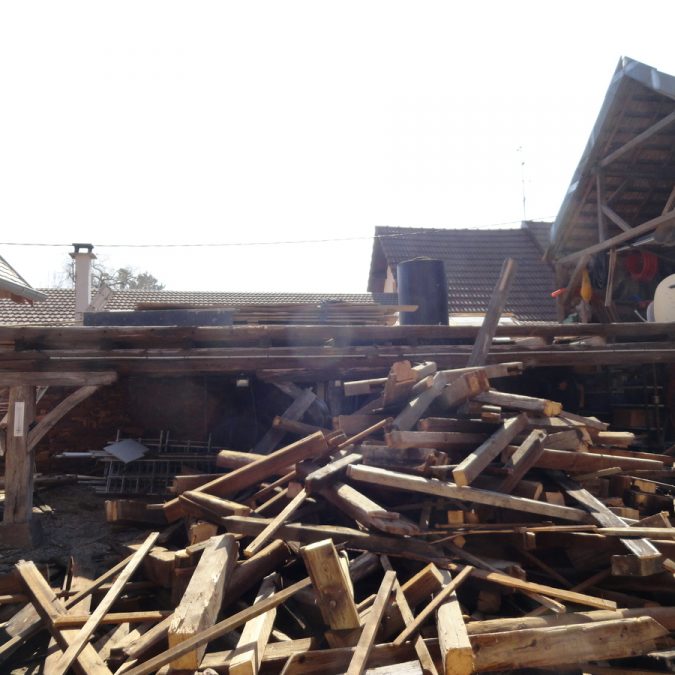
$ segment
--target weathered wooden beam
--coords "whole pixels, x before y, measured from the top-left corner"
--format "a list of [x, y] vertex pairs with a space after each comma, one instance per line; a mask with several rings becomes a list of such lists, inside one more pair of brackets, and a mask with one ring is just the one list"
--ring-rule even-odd
[[[317, 397], [312, 390], [308, 388], [302, 391], [292, 402], [282, 415], [283, 418], [294, 421], [300, 420], [311, 406]], [[275, 449], [284, 436], [286, 432], [279, 427], [272, 426], [256, 444], [253, 449], [255, 453], [267, 455]]]
[[472, 636], [477, 671], [506, 670], [516, 670], [530, 668], [558, 667], [588, 661], [600, 661], [646, 654], [656, 648], [657, 640], [667, 635], [668, 631], [649, 616], [639, 618], [548, 628], [530, 629]]
[[526, 415], [522, 413], [517, 416], [506, 420], [499, 429], [467, 456], [452, 472], [453, 478], [458, 485], [462, 486], [471, 484], [481, 473], [515, 437], [527, 427], [528, 419]]
[[354, 629], [360, 626], [359, 615], [354, 602], [351, 585], [340, 562], [334, 545], [331, 538], [301, 547], [301, 554], [309, 573], [323, 618], [327, 625], [332, 629]]
[[34, 453], [31, 449], [28, 442], [30, 427], [35, 417], [35, 387], [31, 385], [14, 385], [10, 387], [7, 436], [7, 449], [5, 459], [5, 492], [3, 525], [26, 523], [31, 519], [33, 503], [33, 475]]
[[199, 648], [239, 627], [251, 619], [281, 605], [294, 595], [301, 590], [310, 586], [311, 582], [310, 578], [305, 578], [279, 591], [272, 596], [260, 602], [227, 618], [173, 647], [135, 666], [126, 672], [126, 675], [149, 675], [156, 672], [159, 668], [179, 658], [193, 650]]
[[307, 498], [307, 493], [303, 487], [287, 504], [278, 515], [276, 515], [260, 534], [256, 536], [254, 540], [247, 545], [243, 552], [246, 558], [250, 558], [262, 549], [267, 543], [270, 538], [274, 536], [281, 526], [297, 511]]
[[579, 522], [585, 522], [588, 518], [588, 514], [580, 509], [541, 502], [534, 500], [464, 486], [460, 486], [435, 479], [430, 479], [402, 474], [374, 467], [359, 466], [353, 465], [347, 469], [347, 474], [351, 479], [378, 485], [443, 497], [532, 513]]
[[[616, 575], [631, 575], [646, 576], [659, 573], [663, 569], [664, 557], [652, 543], [645, 539], [634, 539], [626, 538], [621, 540], [622, 544], [631, 552], [632, 556], [612, 556], [612, 573]], [[596, 522], [605, 527], [630, 529], [623, 519], [616, 515], [603, 503], [575, 482], [560, 473], [551, 474], [564, 491], [573, 499], [587, 508]]]
[[42, 438], [66, 415], [74, 408], [93, 394], [100, 389], [101, 385], [86, 385], [71, 393], [57, 405], [38, 422], [36, 426], [32, 428], [28, 434], [28, 447], [32, 451]]
[[562, 405], [557, 402], [539, 398], [507, 393], [494, 390], [491, 390], [473, 397], [479, 402], [511, 409], [540, 414], [551, 417], [562, 413]]
[[[276, 606], [266, 612], [246, 622], [239, 638], [236, 649], [229, 666], [229, 675], [257, 675], [261, 664], [264, 652], [271, 634], [277, 611]], [[271, 575], [264, 579], [253, 604], [274, 596], [276, 589], [276, 575]]]
[[518, 448], [505, 464], [510, 473], [504, 479], [499, 486], [497, 492], [511, 493], [529, 470], [534, 466], [544, 450], [543, 443], [546, 437], [546, 433], [540, 430], [533, 430], [521, 444]]
[[37, 387], [46, 386], [98, 386], [112, 384], [117, 380], [117, 373], [113, 371], [89, 372], [45, 372], [37, 371], [23, 372], [17, 371], [13, 372], [4, 371], [0, 373], [0, 386], [33, 386]]
[[599, 168], [605, 168], [615, 161], [636, 148], [647, 140], [668, 127], [675, 121], [675, 112], [671, 112], [670, 114], [653, 124], [644, 131], [634, 137], [615, 150], [604, 158], [599, 161]]
[[[423, 624], [450, 596], [472, 572], [474, 568], [467, 564], [454, 579], [450, 578], [439, 593], [419, 612], [412, 623], [408, 624], [402, 632], [393, 641], [395, 645], [399, 646], [413, 635], [417, 633]], [[446, 572], [449, 578], [449, 573]]]
[[[227, 497], [247, 488], [253, 486], [291, 464], [307, 459], [318, 457], [326, 453], [330, 448], [323, 433], [318, 432], [278, 450], [262, 458], [222, 476], [196, 489], [195, 492], [203, 492], [216, 495], [220, 497]], [[182, 516], [182, 508], [177, 498], [165, 502], [164, 511], [168, 521], [173, 522]]]
[[511, 258], [506, 258], [503, 263], [497, 283], [493, 291], [486, 313], [484, 317], [467, 363], [468, 367], [483, 365], [488, 354], [502, 313], [506, 303], [513, 279], [517, 269], [517, 262]]
[[362, 675], [365, 671], [369, 657], [375, 642], [376, 635], [389, 601], [396, 579], [396, 572], [388, 569], [385, 573], [374, 602], [370, 610], [346, 673], [346, 675]]
[[[456, 592], [453, 590], [439, 607], [436, 612], [436, 625], [442, 661], [445, 675], [471, 675], [475, 669], [475, 664], [473, 651]], [[444, 569], [441, 573], [446, 589], [452, 582], [452, 576]], [[463, 570], [455, 581], [457, 581]]]

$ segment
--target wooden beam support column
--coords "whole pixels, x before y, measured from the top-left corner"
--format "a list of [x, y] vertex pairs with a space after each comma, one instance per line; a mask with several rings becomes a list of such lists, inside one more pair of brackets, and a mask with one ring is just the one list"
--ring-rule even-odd
[[36, 387], [31, 385], [19, 385], [10, 387], [9, 412], [7, 434], [7, 451], [5, 461], [5, 495], [3, 524], [27, 523], [31, 517], [33, 502], [33, 454], [29, 447], [29, 429], [35, 418]]

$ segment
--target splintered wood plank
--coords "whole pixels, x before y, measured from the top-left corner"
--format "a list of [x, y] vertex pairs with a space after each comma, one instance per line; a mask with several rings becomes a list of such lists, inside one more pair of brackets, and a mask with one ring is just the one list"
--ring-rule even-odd
[[[168, 634], [170, 648], [177, 646], [214, 624], [221, 606], [224, 590], [236, 562], [238, 549], [238, 544], [232, 535], [226, 534], [212, 538], [203, 553], [169, 625]], [[205, 646], [189, 652], [172, 661], [172, 668], [194, 670], [198, 668], [205, 651]]]
[[[62, 650], [66, 650], [73, 642], [74, 637], [70, 631], [62, 631], [56, 628], [53, 623], [56, 618], [66, 614], [66, 609], [63, 603], [58, 599], [49, 585], [33, 562], [21, 561], [15, 566], [25, 585], [34, 607]], [[79, 651], [73, 664], [73, 668], [82, 675], [111, 675], [110, 671], [91, 645], [85, 644], [83, 649]]]
[[[436, 610], [436, 624], [440, 649], [445, 675], [469, 675], [474, 672], [475, 668], [473, 651], [461, 610], [460, 604], [454, 589]], [[450, 573], [445, 570], [440, 570], [446, 589], [452, 581]]]
[[[647, 576], [663, 571], [664, 557], [652, 543], [646, 539], [621, 538], [621, 543], [632, 553], [632, 559], [627, 556], [612, 556], [612, 573], [616, 575], [630, 575]], [[616, 515], [603, 503], [574, 481], [559, 473], [551, 473], [555, 480], [568, 495], [587, 508], [595, 521], [603, 527], [630, 529], [623, 519]]]
[[[280, 470], [303, 460], [318, 457], [329, 451], [330, 447], [323, 433], [318, 432], [282, 448], [262, 458], [211, 481], [193, 491], [203, 492], [221, 497], [228, 497], [257, 484], [273, 475], [278, 474]], [[179, 500], [175, 498], [166, 502], [164, 506], [165, 515], [168, 521], [172, 522], [180, 518], [183, 514]]]
[[528, 421], [526, 415], [521, 413], [517, 416], [506, 420], [498, 430], [483, 443], [466, 457], [452, 472], [453, 478], [458, 485], [470, 485], [480, 474], [518, 434], [526, 428]]
[[[275, 607], [252, 619], [245, 624], [238, 641], [236, 649], [229, 666], [229, 675], [257, 675], [267, 643], [271, 634], [277, 611]], [[276, 589], [276, 575], [271, 575], [264, 580], [255, 599], [254, 604], [272, 596]]]
[[588, 514], [580, 509], [541, 502], [535, 500], [464, 486], [458, 486], [453, 483], [444, 482], [439, 480], [407, 475], [374, 467], [359, 466], [351, 465], [347, 471], [347, 475], [352, 479], [378, 485], [438, 496], [447, 498], [505, 508], [579, 522], [585, 522], [588, 518]]
[[363, 628], [362, 632], [347, 670], [347, 675], [362, 675], [366, 668], [369, 657], [375, 642], [376, 635], [389, 601], [396, 578], [396, 571], [390, 570], [385, 572], [383, 579], [374, 602], [371, 608]]
[[317, 597], [317, 601], [324, 620], [329, 627], [334, 630], [359, 628], [360, 624], [358, 611], [354, 602], [351, 586], [338, 557], [335, 547], [331, 538], [302, 547], [300, 551], [310, 576]]
[[489, 352], [502, 312], [507, 301], [512, 282], [518, 266], [516, 261], [512, 258], [506, 258], [503, 263], [497, 283], [492, 293], [488, 307], [477, 335], [466, 366], [475, 366], [482, 365], [485, 361]]
[[126, 585], [138, 568], [149, 551], [156, 542], [159, 532], [152, 532], [131, 559], [99, 603], [90, 617], [74, 638], [53, 669], [53, 675], [64, 675], [82, 650], [88, 644], [89, 640], [105, 615], [106, 615], [121, 593]]
[[310, 578], [305, 578], [246, 609], [241, 611], [198, 633], [192, 637], [145, 661], [136, 665], [125, 673], [128, 675], [149, 675], [156, 672], [159, 668], [179, 658], [193, 650], [197, 649], [241, 626], [251, 619], [266, 612], [272, 608], [281, 605], [298, 592], [310, 586], [312, 582]]
[[244, 550], [244, 554], [248, 559], [261, 550], [280, 528], [306, 500], [307, 496], [305, 489], [303, 488], [289, 502], [278, 515], [274, 517], [270, 523], [265, 528]]
[[479, 394], [473, 398], [479, 402], [500, 407], [545, 415], [551, 417], [561, 414], [562, 406], [560, 403], [545, 399], [501, 392], [492, 389], [487, 392]]
[[668, 631], [651, 617], [637, 618], [549, 628], [529, 629], [471, 636], [477, 671], [506, 670], [517, 670], [527, 668], [541, 668], [561, 666], [588, 661], [600, 661], [642, 655], [655, 649], [658, 639], [668, 635]]
[[546, 437], [545, 431], [537, 430], [533, 430], [520, 445], [516, 451], [509, 459], [506, 463], [506, 467], [510, 472], [508, 476], [501, 482], [497, 490], [498, 492], [511, 493], [521, 481], [524, 476], [534, 465], [543, 452], [544, 448], [543, 443]]
[[419, 612], [414, 621], [406, 626], [404, 630], [399, 634], [393, 642], [395, 645], [399, 646], [420, 629], [423, 624], [451, 595], [474, 570], [473, 566], [467, 565], [460, 572], [454, 580], [448, 572], [446, 578], [450, 577], [443, 589], [439, 592], [423, 610]]

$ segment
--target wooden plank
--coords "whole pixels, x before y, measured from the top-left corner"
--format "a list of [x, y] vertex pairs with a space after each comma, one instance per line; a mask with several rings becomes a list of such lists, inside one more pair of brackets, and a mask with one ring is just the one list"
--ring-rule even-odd
[[668, 224], [675, 222], [675, 212], [671, 212], [658, 216], [632, 228], [629, 232], [623, 232], [604, 241], [567, 255], [556, 261], [563, 264], [576, 261], [581, 255], [594, 255], [625, 243], [626, 242], [651, 232], [661, 225]]
[[360, 626], [359, 615], [354, 602], [351, 586], [340, 563], [335, 547], [331, 538], [302, 547], [300, 551], [310, 576], [316, 595], [319, 608], [325, 622], [333, 630], [347, 629], [354, 629]]
[[352, 479], [382, 486], [390, 487], [464, 501], [472, 502], [543, 515], [551, 517], [580, 522], [585, 522], [588, 517], [587, 512], [574, 508], [561, 506], [465, 486], [460, 486], [438, 480], [406, 475], [374, 467], [351, 465], [347, 471], [347, 475]]
[[[144, 610], [146, 611], [128, 612], [115, 612], [104, 615], [99, 625], [118, 625], [124, 623], [133, 623], [131, 624], [151, 622], [154, 623], [164, 620], [171, 612], [167, 611], [153, 610]], [[90, 614], [82, 614], [72, 613], [73, 609], [65, 615], [55, 618], [54, 622], [54, 626], [60, 629], [79, 627], [83, 626], [90, 617]]]
[[27, 386], [79, 386], [97, 386], [111, 384], [117, 380], [117, 373], [113, 371], [87, 372], [9, 372], [5, 371], [0, 373], [0, 387]]
[[371, 651], [375, 642], [376, 635], [389, 601], [396, 579], [396, 571], [390, 570], [385, 573], [374, 602], [370, 610], [346, 673], [346, 675], [362, 675], [365, 671]]
[[498, 492], [511, 493], [529, 470], [534, 466], [544, 450], [543, 443], [546, 437], [545, 431], [537, 430], [533, 430], [521, 444], [518, 448], [505, 464], [509, 472], [497, 489]]
[[505, 421], [498, 430], [466, 457], [452, 472], [453, 478], [458, 485], [462, 486], [471, 484], [481, 473], [518, 434], [525, 429], [528, 423], [527, 415], [521, 414]]
[[509, 292], [517, 269], [517, 262], [512, 258], [506, 258], [503, 263], [497, 283], [493, 291], [486, 313], [484, 317], [467, 363], [468, 367], [483, 365], [489, 352], [502, 312], [507, 301]]
[[239, 627], [251, 619], [285, 602], [299, 591], [310, 586], [312, 582], [309, 578], [305, 578], [279, 591], [272, 596], [260, 602], [227, 618], [173, 647], [135, 666], [126, 672], [126, 675], [149, 675], [156, 672], [160, 667], [177, 659], [195, 649], [199, 648]]
[[354, 463], [359, 463], [362, 459], [362, 455], [357, 453], [351, 453], [332, 461], [308, 474], [305, 479], [305, 489], [309, 495], [316, 491], [340, 478], [346, 470], [346, 467]]
[[403, 631], [399, 634], [393, 642], [395, 645], [399, 646], [414, 634], [416, 634], [424, 623], [450, 596], [474, 570], [473, 566], [467, 565], [460, 572], [455, 579], [452, 579], [445, 584], [443, 588], [431, 601], [424, 609], [419, 612], [412, 623], [407, 625]]
[[[0, 646], [0, 664], [19, 647], [39, 631], [42, 626], [42, 618], [32, 607], [28, 606], [7, 622], [4, 631], [12, 637]], [[75, 606], [83, 599], [105, 584], [108, 580], [120, 572], [132, 558], [130, 556], [108, 570], [87, 586], [63, 603], [66, 610]]]
[[[457, 432], [415, 431], [391, 431], [384, 436], [388, 447], [395, 449], [426, 448], [445, 450], [461, 450], [473, 447], [483, 442], [486, 438], [485, 434], [481, 433]], [[362, 454], [366, 452], [368, 448], [364, 447]]]
[[31, 519], [33, 504], [33, 475], [34, 453], [30, 448], [28, 442], [28, 434], [35, 417], [35, 387], [28, 385], [10, 386], [8, 417], [8, 427], [6, 431], [6, 439], [7, 449], [5, 459], [5, 492], [3, 524], [26, 523]]
[[336, 450], [342, 450], [350, 446], [358, 444], [379, 430], [390, 426], [393, 420], [392, 418], [388, 417], [377, 422], [365, 429], [347, 438], [336, 446]]
[[[664, 464], [657, 460], [618, 456], [588, 452], [574, 452], [545, 448], [533, 465], [537, 468], [583, 473], [597, 471], [602, 469], [619, 467], [623, 470], [646, 469], [658, 470], [663, 468]], [[507, 446], [502, 454], [505, 461], [518, 450], [518, 446]]]
[[28, 434], [28, 447], [31, 451], [47, 433], [66, 415], [74, 408], [101, 388], [101, 385], [85, 385], [70, 394], [60, 402], [33, 427]]
[[[257, 675], [261, 664], [263, 655], [271, 634], [277, 611], [275, 607], [246, 622], [239, 638], [236, 649], [229, 666], [229, 675]], [[255, 600], [254, 604], [273, 596], [276, 589], [277, 575], [271, 575], [264, 579]]]
[[[458, 376], [451, 371], [439, 371], [432, 377], [432, 385], [408, 403], [394, 420], [392, 426], [398, 430], [405, 431], [412, 429], [431, 404], [443, 393], [445, 404], [449, 407], [457, 405], [480, 392], [488, 390], [489, 384], [486, 374], [481, 370], [474, 370]], [[448, 385], [449, 379], [453, 381]]]
[[[221, 497], [228, 497], [240, 491], [253, 486], [291, 464], [325, 454], [330, 448], [323, 433], [318, 432], [282, 448], [259, 460], [235, 470], [200, 487], [195, 489], [195, 492], [203, 492]], [[178, 499], [166, 501], [164, 511], [168, 521], [173, 522], [182, 516], [182, 508]]]
[[[475, 666], [473, 651], [456, 592], [452, 591], [436, 611], [436, 625], [440, 649], [445, 675], [469, 675], [474, 672]], [[440, 572], [446, 589], [452, 581], [450, 573], [444, 570]]]
[[155, 543], [159, 535], [158, 531], [149, 535], [143, 544], [131, 558], [109, 590], [98, 604], [95, 610], [74, 638], [55, 666], [53, 675], [64, 675], [82, 650], [83, 650], [104, 616], [108, 613], [110, 609], [147, 554]]
[[605, 168], [615, 161], [636, 148], [647, 140], [668, 127], [675, 121], [675, 112], [671, 112], [670, 114], [653, 124], [644, 131], [638, 134], [608, 155], [599, 161], [600, 168]]
[[[20, 561], [16, 566], [30, 596], [34, 607], [62, 650], [67, 650], [74, 642], [74, 638], [70, 632], [60, 630], [54, 627], [53, 623], [56, 618], [66, 614], [66, 607], [56, 596], [47, 582], [31, 561]], [[82, 675], [110, 675], [110, 671], [91, 645], [85, 644], [83, 649], [79, 651], [73, 664], [73, 668]]]
[[[662, 571], [664, 559], [662, 555], [651, 542], [645, 539], [634, 539], [626, 538], [620, 540], [634, 557], [633, 564], [624, 556], [614, 556], [612, 560], [612, 574], [648, 576]], [[629, 529], [628, 525], [618, 516], [610, 511], [607, 506], [575, 482], [560, 473], [551, 474], [554, 479], [569, 496], [587, 508], [595, 521], [604, 527]]]
[[494, 670], [513, 670], [562, 666], [582, 662], [621, 658], [645, 654], [655, 649], [658, 639], [667, 635], [668, 631], [650, 617], [639, 618], [539, 629], [530, 629], [472, 636], [477, 671]]
[[533, 413], [541, 414], [550, 417], [558, 415], [562, 412], [562, 405], [557, 402], [539, 398], [501, 392], [493, 389], [487, 392], [479, 394], [473, 398], [482, 403]]
[[218, 523], [221, 517], [232, 515], [248, 515], [251, 511], [251, 507], [204, 493], [191, 491], [187, 491], [179, 496], [180, 503], [187, 514], [214, 522]]
[[[316, 397], [312, 390], [308, 388], [302, 391], [300, 395], [296, 397], [282, 415], [285, 419], [297, 421], [303, 416], [315, 401]], [[267, 455], [274, 450], [283, 438], [286, 432], [281, 428], [272, 426], [256, 444], [253, 449], [255, 453]]]
[[[425, 675], [438, 675], [437, 669], [426, 644], [419, 634], [414, 638], [413, 642], [418, 659]], [[414, 621], [414, 616], [406, 595], [401, 586], [398, 579], [394, 585], [395, 604], [399, 611], [402, 622], [407, 625]], [[384, 555], [380, 559], [383, 567], [386, 572], [393, 569], [387, 556]], [[439, 571], [433, 565], [433, 569], [440, 575]], [[385, 629], [380, 633], [387, 634]]]
[[[223, 594], [237, 559], [238, 544], [232, 535], [227, 534], [212, 538], [203, 553], [169, 625], [168, 632], [169, 645], [173, 648], [187, 641], [205, 629], [212, 627], [215, 622], [222, 603]], [[194, 670], [198, 668], [206, 648], [201, 646], [184, 654], [172, 661], [172, 668]]]
[[324, 499], [364, 526], [374, 528], [392, 534], [403, 536], [415, 536], [420, 533], [420, 529], [415, 523], [396, 512], [388, 511], [350, 485], [339, 482], [333, 485], [327, 485], [318, 492]]
[[260, 534], [256, 536], [254, 540], [247, 545], [243, 552], [246, 558], [250, 558], [262, 549], [284, 523], [297, 511], [307, 498], [307, 493], [303, 487], [289, 502], [278, 515], [274, 517], [271, 521]]

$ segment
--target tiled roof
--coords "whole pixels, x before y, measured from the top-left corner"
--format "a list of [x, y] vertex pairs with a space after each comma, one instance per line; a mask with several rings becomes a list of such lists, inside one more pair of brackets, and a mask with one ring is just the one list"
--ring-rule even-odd
[[511, 229], [441, 229], [386, 227], [376, 227], [369, 285], [370, 290], [380, 289], [386, 272], [384, 262], [395, 270], [397, 263], [417, 257], [430, 257], [444, 260], [448, 283], [449, 313], [481, 313], [486, 311], [504, 260], [509, 256], [517, 260], [518, 267], [505, 309], [520, 321], [557, 321], [555, 303], [549, 294], [556, 289], [553, 268], [542, 260], [542, 251], [527, 228]]
[[[223, 304], [235, 306], [261, 303], [268, 304], [291, 303], [313, 303], [328, 300], [336, 300], [353, 303], [377, 302], [381, 304], [397, 304], [396, 295], [380, 293], [347, 294], [337, 293], [235, 293], [213, 292], [151, 291], [115, 291], [102, 310], [134, 310], [139, 303], [188, 303], [196, 305]], [[37, 325], [52, 326], [76, 324], [74, 305], [74, 289], [41, 289], [47, 299], [32, 306], [16, 304], [6, 299], [0, 299], [0, 325]]]
[[31, 287], [11, 265], [0, 255], [0, 295], [4, 292], [18, 297], [18, 299], [24, 299], [31, 302], [44, 299], [43, 295]]

